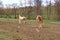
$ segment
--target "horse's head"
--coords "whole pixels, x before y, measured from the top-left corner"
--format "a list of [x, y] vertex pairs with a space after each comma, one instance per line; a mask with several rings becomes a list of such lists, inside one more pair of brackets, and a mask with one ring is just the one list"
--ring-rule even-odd
[[43, 20], [41, 16], [39, 15], [37, 15], [36, 20], [37, 18], [38, 22], [43, 22]]
[[37, 19], [40, 17], [41, 18], [40, 14], [39, 16], [38, 14], [36, 18]]

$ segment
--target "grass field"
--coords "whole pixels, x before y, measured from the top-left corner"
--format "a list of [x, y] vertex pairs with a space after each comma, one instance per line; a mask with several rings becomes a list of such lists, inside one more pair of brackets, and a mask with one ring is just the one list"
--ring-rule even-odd
[[[56, 20], [44, 20], [44, 24], [42, 28], [41, 28], [39, 33], [35, 30], [37, 26], [38, 28], [37, 21], [35, 20], [27, 20], [28, 23], [32, 23], [30, 24], [21, 24], [19, 25], [18, 23], [18, 19], [12, 19], [4, 18], [0, 18], [0, 40], [19, 40], [17, 39], [22, 40], [36, 40], [34, 39], [39, 40], [60, 40], [60, 25], [56, 24], [57, 25], [53, 24], [49, 24], [52, 22], [60, 22]], [[17, 29], [18, 25], [20, 26], [22, 27], [18, 29]], [[19, 32], [16, 31], [19, 30]], [[44, 25], [47, 24], [49, 25]], [[12, 24], [12, 22], [13, 22], [13, 23]], [[37, 34], [37, 35], [36, 36], [36, 34]], [[40, 36], [39, 37], [39, 35], [40, 35]]]
[[1, 30], [0, 28], [0, 40], [9, 40], [11, 37], [9, 32], [4, 30]]
[[16, 34], [18, 33], [12, 33], [7, 30], [1, 29], [0, 30], [0, 40], [13, 40], [18, 39], [23, 37], [20, 35], [20, 38], [19, 35]]
[[[18, 23], [18, 19], [14, 19], [4, 18], [0, 18], [0, 21], [7, 22], [11, 22]], [[48, 23], [55, 22], [60, 22], [60, 21], [56, 20], [43, 20], [44, 23]], [[37, 23], [37, 20], [27, 20], [27, 23]]]

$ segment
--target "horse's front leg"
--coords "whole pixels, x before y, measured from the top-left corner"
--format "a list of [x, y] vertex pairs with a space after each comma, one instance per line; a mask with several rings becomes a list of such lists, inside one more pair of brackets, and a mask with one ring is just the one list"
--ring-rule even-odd
[[42, 27], [42, 23], [40, 23], [38, 27], [41, 28]]
[[21, 24], [21, 20], [19, 18], [19, 24]]

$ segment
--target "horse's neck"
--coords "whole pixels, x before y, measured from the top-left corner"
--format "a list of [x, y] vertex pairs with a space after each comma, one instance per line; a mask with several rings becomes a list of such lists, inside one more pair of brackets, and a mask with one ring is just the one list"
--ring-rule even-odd
[[19, 17], [21, 17], [20, 14]]
[[19, 16], [20, 19], [23, 19], [25, 17]]

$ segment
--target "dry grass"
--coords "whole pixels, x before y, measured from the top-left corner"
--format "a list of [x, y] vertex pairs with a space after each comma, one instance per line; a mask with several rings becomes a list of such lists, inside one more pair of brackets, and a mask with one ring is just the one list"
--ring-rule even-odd
[[[38, 25], [39, 24], [20, 24], [14, 23], [4, 22], [0, 22], [0, 40], [14, 40], [18, 39], [23, 40], [60, 40], [60, 25], [56, 24], [57, 25], [53, 24], [44, 24], [42, 28], [39, 29], [40, 28], [38, 28], [40, 31], [41, 32], [37, 32], [36, 29]], [[17, 27], [20, 26], [20, 28]]]

